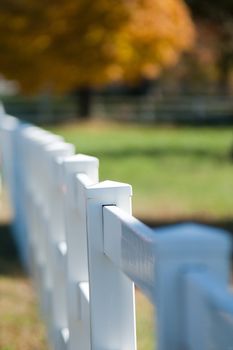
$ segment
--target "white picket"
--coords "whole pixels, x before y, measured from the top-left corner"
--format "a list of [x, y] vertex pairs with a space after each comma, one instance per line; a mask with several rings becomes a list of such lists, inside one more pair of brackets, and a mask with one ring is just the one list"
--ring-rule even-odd
[[99, 164], [96, 158], [79, 154], [68, 158], [64, 162], [64, 182], [65, 186], [64, 191], [65, 223], [65, 227], [67, 247], [67, 279], [68, 311], [68, 321], [69, 335], [68, 350], [86, 350], [90, 349], [90, 326], [89, 321], [84, 323], [84, 320], [80, 318], [81, 313], [80, 308], [80, 294], [82, 297], [82, 290], [79, 285], [82, 283], [88, 283], [89, 279], [88, 272], [87, 247], [86, 206], [85, 187], [98, 182], [98, 168]]
[[51, 327], [51, 336], [53, 340], [53, 348], [61, 350], [65, 348], [61, 345], [62, 341], [61, 336], [61, 330], [67, 328], [67, 312], [66, 281], [66, 265], [67, 249], [65, 233], [65, 215], [63, 205], [63, 167], [62, 163], [65, 158], [74, 154], [74, 146], [61, 142], [46, 147], [49, 153], [48, 166], [48, 180], [49, 184], [48, 189], [50, 194], [49, 198], [50, 222], [50, 230], [47, 243], [48, 247], [48, 261], [50, 261], [50, 268], [52, 296], [51, 301], [52, 306]]
[[131, 186], [110, 181], [106, 181], [89, 187], [86, 191], [87, 205], [88, 239], [88, 244], [90, 300], [91, 332], [91, 350], [108, 349], [113, 349], [132, 350], [136, 349], [135, 318], [135, 313], [134, 290], [133, 284], [128, 277], [111, 263], [104, 252], [103, 221], [103, 206], [108, 205], [117, 205], [128, 213], [131, 214], [131, 197], [132, 193]]

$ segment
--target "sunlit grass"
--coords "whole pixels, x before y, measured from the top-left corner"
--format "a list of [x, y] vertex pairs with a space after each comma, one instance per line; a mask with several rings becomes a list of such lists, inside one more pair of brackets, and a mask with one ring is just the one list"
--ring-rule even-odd
[[108, 179], [130, 183], [133, 187], [133, 201], [134, 213], [138, 216], [146, 218], [160, 218], [164, 219], [182, 217], [206, 217], [223, 218], [232, 216], [233, 200], [233, 188], [232, 184], [233, 174], [233, 160], [230, 155], [233, 144], [233, 130], [226, 128], [219, 129], [215, 128], [166, 128], [151, 126], [143, 126], [95, 123], [75, 124], [52, 128], [53, 131], [64, 136], [67, 141], [75, 144], [78, 152], [97, 156], [100, 160], [100, 180]]
[[137, 340], [138, 350], [154, 350], [155, 338], [156, 340], [154, 321], [153, 322], [154, 315], [152, 306], [147, 299], [141, 292], [137, 290], [136, 293], [136, 307], [137, 325], [136, 330], [137, 328]]
[[1, 312], [0, 323], [0, 350], [46, 350], [47, 348], [45, 337], [44, 327], [38, 317], [38, 309], [37, 311], [35, 296], [30, 285], [27, 278], [23, 276], [6, 277], [0, 275], [0, 308]]

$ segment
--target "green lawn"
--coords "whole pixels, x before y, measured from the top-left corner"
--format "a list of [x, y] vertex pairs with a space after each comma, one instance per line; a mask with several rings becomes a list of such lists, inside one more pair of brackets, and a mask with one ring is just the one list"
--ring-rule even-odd
[[52, 128], [53, 132], [63, 135], [67, 141], [75, 144], [77, 152], [97, 156], [100, 160], [100, 180], [108, 179], [130, 183], [133, 187], [133, 204], [134, 214], [142, 218], [157, 219], [165, 219], [191, 217], [220, 219], [232, 216], [233, 208], [233, 160], [230, 156], [230, 152], [233, 147], [233, 131], [229, 128], [165, 128], [153, 126], [109, 124], [92, 122], [85, 124], [75, 124]]
[[0, 350], [48, 350], [46, 342], [45, 331], [44, 327], [38, 316], [38, 310], [34, 293], [28, 280], [23, 274], [15, 274], [14, 270], [14, 275], [7, 276], [0, 274], [0, 296], [1, 294], [0, 303], [1, 314], [0, 323]]

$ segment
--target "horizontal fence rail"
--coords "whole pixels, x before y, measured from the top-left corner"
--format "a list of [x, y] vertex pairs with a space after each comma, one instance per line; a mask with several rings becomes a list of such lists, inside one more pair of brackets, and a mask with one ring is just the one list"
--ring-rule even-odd
[[[200, 91], [187, 94], [155, 89], [157, 90], [146, 93], [132, 95], [115, 91], [115, 93], [92, 93], [92, 112], [93, 116], [97, 116], [109, 120], [135, 121], [146, 123], [177, 123], [187, 125], [233, 125], [233, 106], [232, 95], [226, 96], [220, 94], [216, 92], [207, 94]], [[64, 121], [75, 119], [79, 114], [80, 106], [76, 96], [69, 96], [57, 97], [50, 95], [43, 95], [35, 97], [27, 98], [17, 96], [6, 97], [2, 96], [7, 113], [14, 115], [16, 114], [20, 119], [44, 125], [50, 123], [58, 123]]]
[[136, 350], [135, 305], [134, 284], [149, 298], [156, 310], [155, 317], [158, 337], [157, 341], [159, 350], [228, 350], [233, 348], [233, 298], [229, 288], [231, 240], [228, 234], [223, 230], [195, 224], [186, 224], [154, 229], [148, 227], [131, 215], [131, 185], [110, 181], [99, 182], [98, 170], [99, 162], [97, 158], [81, 154], [75, 154], [73, 145], [65, 142], [63, 138], [7, 115], [1, 107], [0, 112], [0, 139], [1, 165], [4, 181], [7, 187], [13, 212], [13, 233], [22, 262], [32, 276], [41, 306], [41, 315], [45, 323], [51, 348], [57, 350]]

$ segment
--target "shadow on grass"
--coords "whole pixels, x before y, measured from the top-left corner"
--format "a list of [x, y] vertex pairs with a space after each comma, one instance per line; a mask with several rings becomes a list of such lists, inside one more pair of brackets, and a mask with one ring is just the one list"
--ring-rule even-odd
[[11, 228], [9, 224], [0, 224], [0, 275], [6, 275], [17, 276], [22, 275], [24, 274], [19, 258], [17, 251], [16, 246], [12, 237], [11, 230]]
[[159, 227], [167, 225], [174, 225], [187, 222], [191, 222], [199, 224], [207, 225], [215, 227], [224, 229], [229, 232], [232, 236], [233, 238], [233, 217], [226, 218], [222, 219], [202, 218], [195, 217], [195, 218], [191, 217], [189, 218], [185, 217], [183, 220], [182, 218], [171, 220], [155, 220], [151, 219], [151, 220], [140, 218], [140, 220], [144, 222], [147, 225], [151, 227]]
[[131, 149], [127, 148], [123, 149], [103, 150], [98, 150], [98, 155], [95, 156], [101, 157], [102, 156], [110, 158], [123, 158], [127, 157], [128, 158], [140, 156], [145, 157], [152, 158], [181, 157], [185, 158], [194, 157], [198, 159], [198, 160], [202, 160], [209, 159], [216, 162], [228, 163], [232, 163], [233, 159], [233, 155], [230, 149], [225, 154], [225, 152], [203, 149], [205, 148], [191, 147], [177, 147], [171, 146], [173, 147], [166, 146], [165, 148], [161, 147], [152, 147], [144, 148], [146, 147], [138, 148], [135, 147]]

